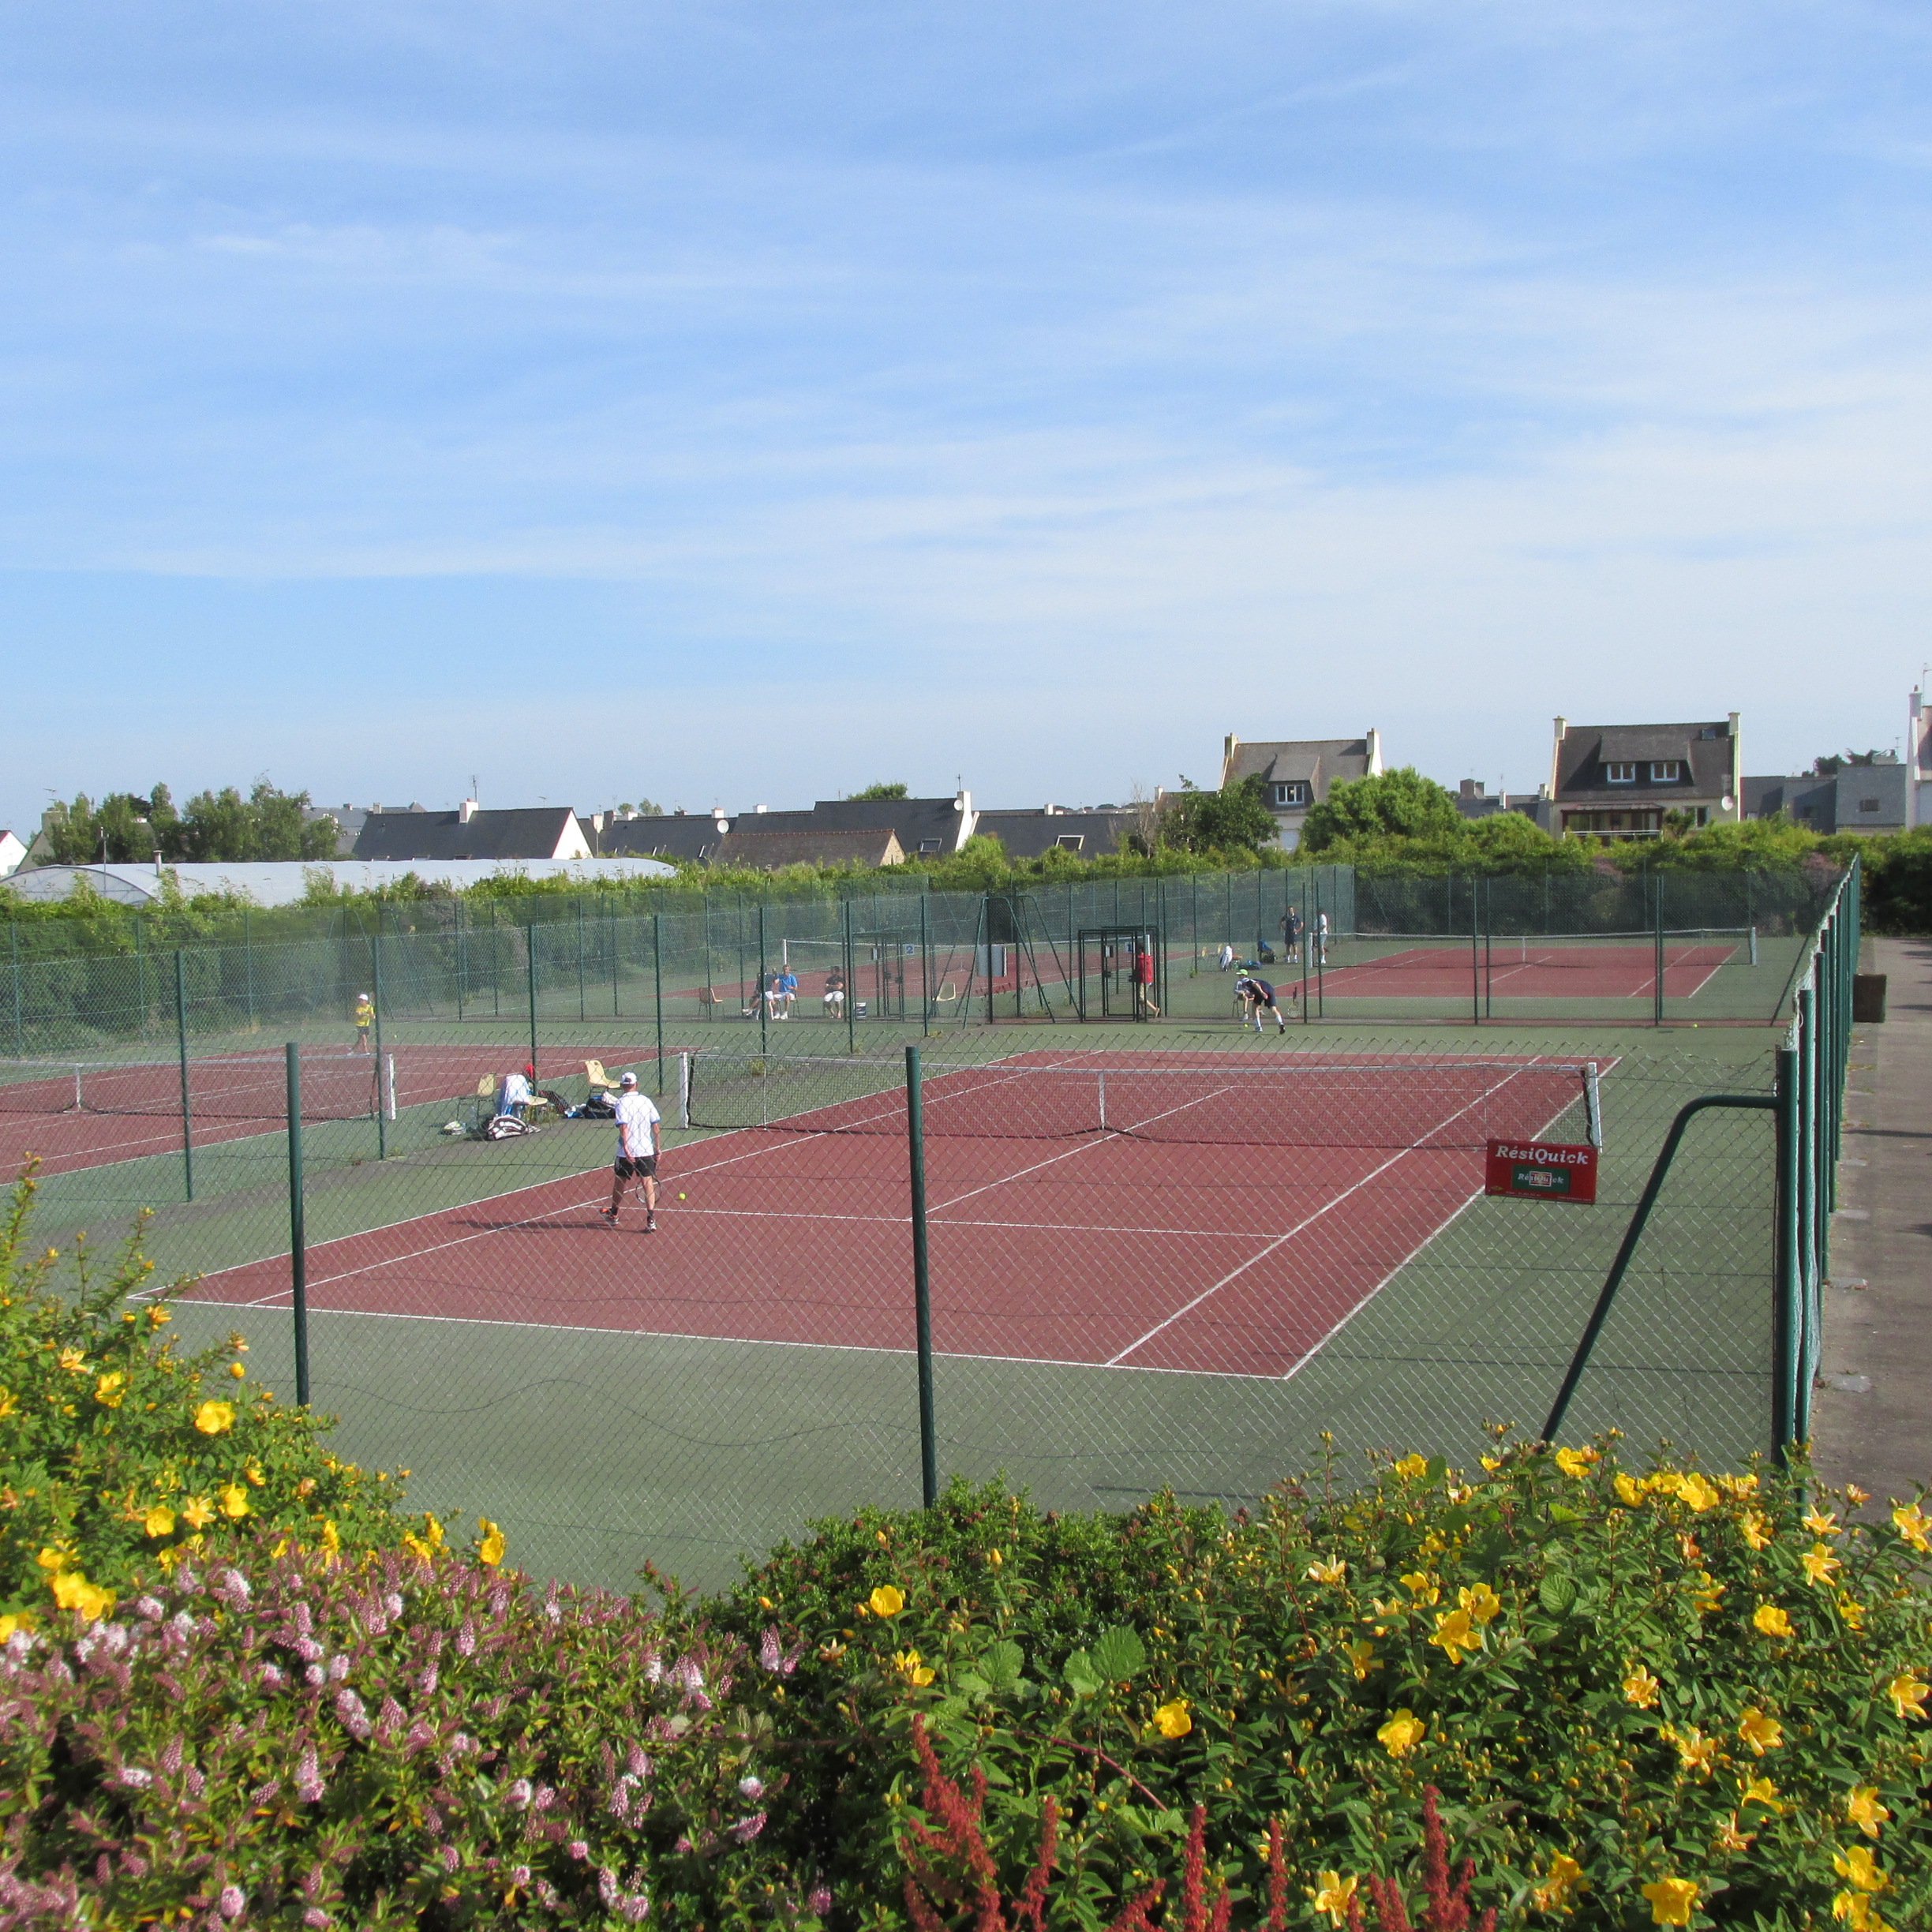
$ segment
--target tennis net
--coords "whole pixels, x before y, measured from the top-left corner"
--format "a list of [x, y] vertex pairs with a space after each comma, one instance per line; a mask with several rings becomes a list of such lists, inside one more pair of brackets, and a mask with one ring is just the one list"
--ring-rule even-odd
[[[0, 1114], [52, 1115], [74, 1113], [133, 1116], [178, 1116], [182, 1110], [182, 1072], [178, 1059], [142, 1061], [0, 1060]], [[190, 1059], [188, 1063], [188, 1108], [195, 1119], [285, 1120], [287, 1110], [285, 1057], [279, 1051]], [[369, 1053], [302, 1054], [302, 1114], [314, 1120], [367, 1118], [374, 1115], [382, 1097], [378, 1056]]]
[[[923, 1082], [923, 1129], [927, 1141], [951, 1137], [1069, 1140], [1099, 1136], [1225, 1147], [1478, 1148], [1489, 1139], [1546, 1136], [1566, 1119], [1578, 1139], [1600, 1140], [1597, 1062], [1548, 1060], [1301, 1058], [1254, 1065], [1244, 1055], [1218, 1061], [1177, 1055], [1163, 1065], [1088, 1058], [1041, 1065], [1020, 1059], [966, 1067], [928, 1062]], [[908, 1113], [902, 1062], [895, 1060], [813, 1059], [698, 1051], [680, 1054], [679, 1117], [683, 1127], [723, 1131], [768, 1130], [798, 1135], [906, 1136]]]
[[1473, 956], [1493, 969], [1510, 966], [1555, 971], [1597, 972], [1630, 964], [1645, 969], [1652, 965], [1661, 942], [1668, 966], [1758, 964], [1758, 937], [1755, 927], [1691, 928], [1583, 934], [1513, 932], [1434, 934], [1363, 932], [1329, 938], [1324, 964], [1329, 967], [1371, 964], [1383, 969], [1467, 972]]

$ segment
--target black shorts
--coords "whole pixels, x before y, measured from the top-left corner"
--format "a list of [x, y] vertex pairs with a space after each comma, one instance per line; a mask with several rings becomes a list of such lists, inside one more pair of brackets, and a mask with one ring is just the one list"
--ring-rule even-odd
[[653, 1178], [657, 1170], [657, 1157], [654, 1155], [631, 1158], [620, 1155], [614, 1164], [614, 1171], [618, 1180]]

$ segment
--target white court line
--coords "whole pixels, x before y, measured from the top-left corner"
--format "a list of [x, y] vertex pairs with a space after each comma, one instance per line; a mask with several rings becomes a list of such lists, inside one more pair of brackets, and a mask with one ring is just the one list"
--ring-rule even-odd
[[[1403, 1148], [1303, 1220], [1271, 1241], [1259, 1252], [1165, 1319], [1132, 1344], [1108, 1360], [1107, 1366], [1117, 1366], [1160, 1333], [1190, 1312], [1395, 1164], [1421, 1149], [1412, 1145]], [[1530, 1068], [1527, 1066], [1513, 1070], [1429, 1130], [1437, 1134]]]

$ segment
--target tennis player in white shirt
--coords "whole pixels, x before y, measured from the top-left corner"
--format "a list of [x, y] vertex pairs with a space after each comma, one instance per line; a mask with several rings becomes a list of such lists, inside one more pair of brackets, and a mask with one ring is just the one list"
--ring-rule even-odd
[[627, 1070], [620, 1078], [618, 1095], [613, 1103], [618, 1134], [618, 1151], [615, 1163], [611, 1204], [601, 1217], [608, 1226], [617, 1226], [619, 1211], [625, 1188], [633, 1181], [641, 1184], [646, 1208], [646, 1233], [656, 1232], [657, 1164], [661, 1151], [661, 1114], [651, 1100], [638, 1091], [636, 1073]]

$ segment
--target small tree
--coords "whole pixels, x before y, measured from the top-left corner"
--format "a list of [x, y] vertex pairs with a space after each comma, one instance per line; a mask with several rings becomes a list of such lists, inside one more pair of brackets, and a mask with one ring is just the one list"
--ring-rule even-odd
[[879, 781], [851, 794], [853, 801], [882, 801], [901, 799], [908, 796], [908, 786], [904, 782], [890, 783]]
[[1276, 837], [1276, 826], [1263, 799], [1263, 781], [1258, 774], [1252, 774], [1218, 792], [1203, 792], [1183, 777], [1181, 792], [1170, 795], [1160, 818], [1159, 833], [1162, 843], [1188, 852], [1256, 852]]
[[1335, 781], [1325, 799], [1311, 808], [1303, 827], [1300, 847], [1307, 852], [1317, 853], [1343, 841], [1370, 841], [1391, 837], [1425, 837], [1455, 832], [1463, 822], [1454, 798], [1444, 788], [1408, 766], [1357, 780]]

